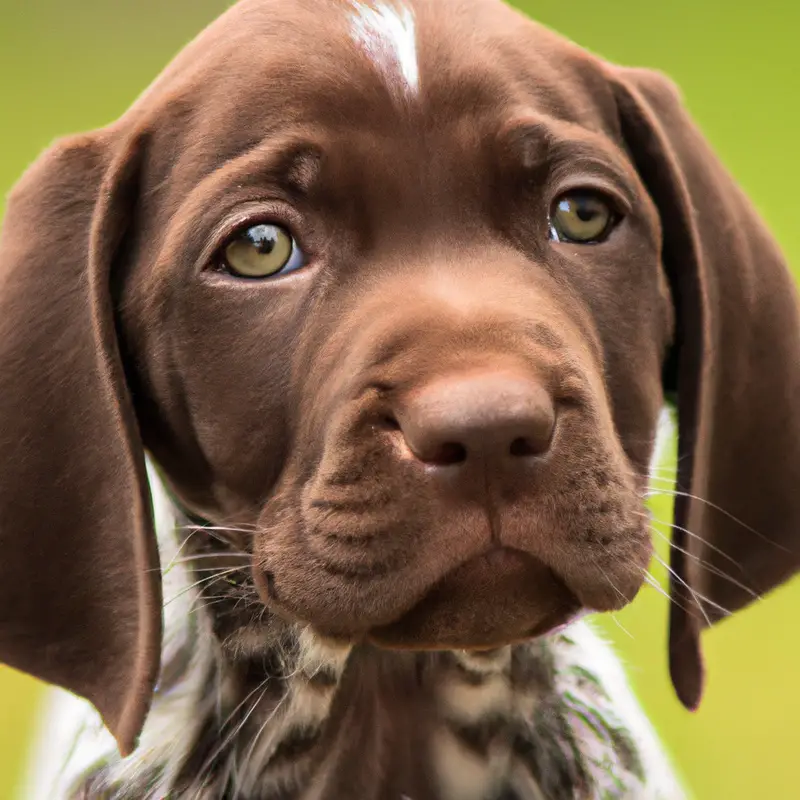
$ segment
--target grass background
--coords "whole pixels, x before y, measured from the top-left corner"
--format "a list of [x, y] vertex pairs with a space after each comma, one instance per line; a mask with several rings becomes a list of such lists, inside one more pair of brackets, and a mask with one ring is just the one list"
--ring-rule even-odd
[[[566, 2], [518, 0], [518, 6], [592, 50], [621, 63], [660, 67], [681, 84], [689, 106], [720, 154], [761, 209], [793, 262], [800, 267], [800, 161], [798, 157], [800, 50], [797, 41], [800, 6], [790, 0], [722, 2], [718, 0], [570, 0]], [[607, 619], [607, 630], [629, 662], [633, 683], [697, 800], [779, 800], [796, 796], [795, 723], [800, 717], [800, 682], [796, 679], [800, 632], [794, 621], [800, 611], [800, 579], [705, 637], [710, 679], [704, 706], [693, 716], [682, 710], [673, 696], [667, 677], [665, 651], [666, 601], [649, 587], [617, 620], [628, 632]], [[103, 125], [119, 115], [183, 44], [228, 4], [215, 0], [0, 0], [0, 196], [4, 195], [28, 163], [57, 135]], [[0, 666], [0, 800], [11, 800], [23, 769], [42, 689], [33, 681]], [[664, 498], [655, 501], [657, 517], [667, 520], [670, 507]]]

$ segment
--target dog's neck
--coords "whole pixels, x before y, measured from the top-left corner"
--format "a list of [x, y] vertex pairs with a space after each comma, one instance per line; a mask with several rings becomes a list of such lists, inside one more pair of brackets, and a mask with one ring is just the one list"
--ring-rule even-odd
[[[591, 797], [648, 797], [646, 772], [639, 746], [592, 668], [583, 663], [596, 643], [582, 625], [572, 630], [525, 646], [506, 648], [481, 656], [455, 652], [435, 654], [391, 654], [365, 647], [350, 651], [327, 649], [309, 639], [268, 665], [208, 660], [206, 678], [191, 682], [205, 689], [188, 708], [201, 713], [197, 721], [183, 719], [186, 748], [179, 763], [153, 763], [133, 776], [129, 767], [116, 779], [113, 768], [95, 775], [96, 785], [118, 790], [120, 798], [127, 797], [134, 779], [140, 796], [157, 797], [167, 792], [186, 798], [364, 798], [489, 800]], [[169, 695], [182, 686], [161, 686], [154, 714], [159, 715], [162, 695], [169, 707]]]
[[653, 734], [626, 686], [625, 676], [609, 650], [583, 622], [535, 642], [484, 653], [390, 653], [367, 646], [349, 647], [322, 642], [306, 630], [274, 619], [253, 642], [240, 632], [223, 636], [231, 597], [215, 595], [204, 575], [209, 560], [195, 559], [193, 574], [183, 562], [184, 546], [171, 537], [176, 525], [162, 502], [159, 526], [164, 575], [166, 632], [162, 672], [152, 710], [136, 753], [123, 761], [108, 756], [83, 777], [78, 798], [196, 798], [204, 800], [342, 800], [353, 796], [367, 800], [557, 800], [571, 798], [676, 798], [681, 796]]

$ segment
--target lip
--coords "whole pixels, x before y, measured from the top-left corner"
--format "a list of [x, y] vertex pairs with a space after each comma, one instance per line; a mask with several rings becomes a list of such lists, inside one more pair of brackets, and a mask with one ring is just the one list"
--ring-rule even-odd
[[473, 558], [446, 575], [411, 608], [395, 621], [367, 632], [367, 639], [378, 646], [388, 649], [440, 650], [451, 649], [488, 649], [538, 637], [564, 625], [581, 611], [581, 605], [577, 599], [547, 566], [529, 554], [510, 548], [498, 547]]

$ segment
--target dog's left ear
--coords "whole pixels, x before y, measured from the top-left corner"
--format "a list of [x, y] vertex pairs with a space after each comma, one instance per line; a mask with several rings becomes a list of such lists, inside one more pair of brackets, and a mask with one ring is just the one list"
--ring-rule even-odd
[[611, 67], [610, 81], [616, 97], [622, 136], [639, 173], [659, 211], [663, 232], [662, 260], [671, 285], [676, 311], [677, 329], [673, 352], [665, 368], [665, 391], [677, 393], [679, 427], [677, 493], [674, 512], [669, 650], [671, 678], [681, 701], [692, 709], [699, 704], [703, 686], [703, 669], [699, 638], [702, 629], [773, 589], [800, 569], [800, 321], [795, 285], [777, 245], [744, 194], [728, 174], [684, 108], [674, 84], [655, 71]]

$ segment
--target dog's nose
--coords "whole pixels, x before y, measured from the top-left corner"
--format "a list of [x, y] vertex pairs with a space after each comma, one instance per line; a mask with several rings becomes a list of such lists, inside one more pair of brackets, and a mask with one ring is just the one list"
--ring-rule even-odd
[[406, 443], [417, 458], [428, 464], [444, 466], [479, 461], [496, 461], [540, 455], [548, 451], [554, 430], [556, 418], [554, 403], [547, 389], [536, 379], [504, 373], [492, 372], [440, 379], [414, 392], [398, 410], [397, 419]]

